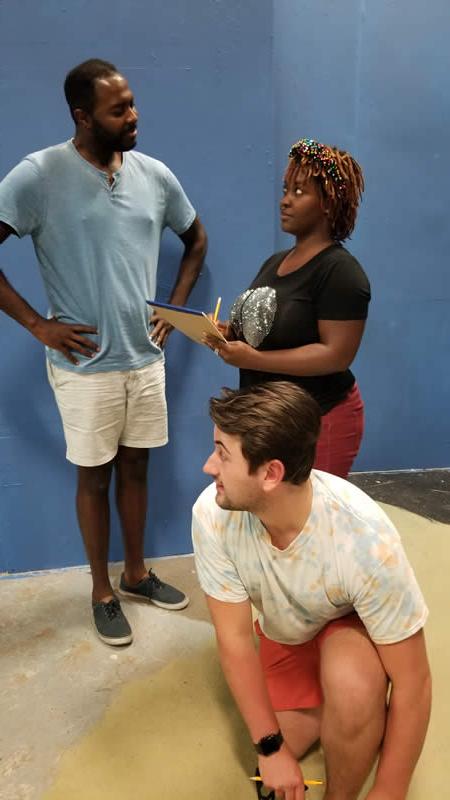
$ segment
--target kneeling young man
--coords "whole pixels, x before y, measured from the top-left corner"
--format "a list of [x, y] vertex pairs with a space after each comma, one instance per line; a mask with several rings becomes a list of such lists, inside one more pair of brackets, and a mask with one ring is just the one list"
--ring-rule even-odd
[[[321, 418], [315, 401], [297, 386], [286, 382], [274, 382], [234, 391], [224, 389], [222, 397], [210, 400], [210, 412], [214, 425], [214, 451], [203, 468], [215, 481], [200, 495], [193, 509], [193, 539], [198, 573], [216, 630], [222, 668], [258, 752], [260, 773], [265, 785], [276, 790], [286, 800], [304, 800], [303, 776], [297, 761], [319, 737], [325, 754], [327, 782], [325, 800], [354, 800], [379, 753], [375, 782], [366, 800], [403, 800], [422, 747], [430, 714], [431, 682], [423, 630], [428, 611], [396, 529], [379, 506], [362, 491], [338, 477], [312, 469]], [[251, 604], [258, 610], [259, 655], [255, 648]], [[389, 681], [392, 685], [388, 707], [386, 701]]]

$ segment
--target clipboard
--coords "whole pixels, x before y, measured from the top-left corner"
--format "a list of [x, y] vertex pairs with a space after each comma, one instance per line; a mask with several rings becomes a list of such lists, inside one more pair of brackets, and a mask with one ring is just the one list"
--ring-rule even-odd
[[175, 328], [192, 340], [200, 344], [205, 344], [202, 340], [204, 335], [210, 335], [226, 343], [226, 339], [219, 331], [213, 322], [204, 312], [154, 301], [145, 301], [153, 307], [159, 316], [168, 322]]

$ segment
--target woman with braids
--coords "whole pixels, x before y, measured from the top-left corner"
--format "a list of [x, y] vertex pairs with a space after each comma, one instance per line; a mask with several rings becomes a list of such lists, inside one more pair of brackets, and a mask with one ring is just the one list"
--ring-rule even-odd
[[218, 355], [229, 364], [240, 368], [240, 387], [268, 381], [289, 380], [307, 390], [318, 402], [323, 417], [315, 467], [346, 478], [357, 454], [363, 431], [363, 405], [355, 379], [349, 368], [358, 350], [363, 334], [370, 295], [370, 284], [360, 264], [342, 245], [354, 228], [358, 206], [364, 186], [361, 168], [349, 154], [311, 139], [300, 139], [290, 150], [280, 207], [282, 229], [296, 238], [292, 249], [274, 254], [264, 263], [250, 286], [232, 305], [229, 323], [218, 323], [228, 342], [219, 344], [214, 340], [209, 342]]

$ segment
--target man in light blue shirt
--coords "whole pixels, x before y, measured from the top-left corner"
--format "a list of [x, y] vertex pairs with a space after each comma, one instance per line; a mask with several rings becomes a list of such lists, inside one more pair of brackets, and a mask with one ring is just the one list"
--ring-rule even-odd
[[181, 238], [185, 248], [170, 302], [183, 306], [199, 274], [206, 250], [206, 233], [178, 180], [163, 163], [132, 150], [136, 144], [138, 116], [127, 80], [109, 63], [94, 58], [74, 68], [66, 77], [64, 91], [76, 128], [74, 139], [27, 156], [0, 182], [0, 243], [11, 235], [31, 235], [50, 305], [49, 319], [43, 318], [21, 297], [0, 271], [0, 308], [46, 345], [48, 374], [62, 418], [67, 447], [67, 458], [78, 467], [77, 513], [93, 577], [93, 618], [99, 637], [110, 645], [131, 643], [132, 633], [108, 577], [109, 507], [108, 493], [113, 467], [116, 471], [117, 501], [125, 545], [125, 568], [119, 590], [125, 595], [143, 597], [163, 608], [179, 609], [187, 605], [188, 597], [147, 570], [142, 557], [147, 500], [148, 449], [168, 442], [163, 350], [171, 326], [154, 316], [150, 338], [147, 299], [155, 296], [157, 267], [162, 230], [168, 226]]

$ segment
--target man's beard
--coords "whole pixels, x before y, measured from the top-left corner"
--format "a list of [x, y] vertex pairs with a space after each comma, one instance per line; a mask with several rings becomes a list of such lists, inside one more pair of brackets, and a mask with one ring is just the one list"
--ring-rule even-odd
[[236, 508], [234, 504], [230, 502], [229, 498], [226, 495], [222, 494], [216, 497], [216, 502], [218, 506], [224, 510], [234, 511], [235, 510], [243, 510], [239, 508]]
[[260, 504], [257, 502], [255, 497], [249, 496], [246, 497], [241, 500], [237, 499], [233, 501], [226, 493], [216, 494], [216, 502], [218, 506], [224, 510], [257, 513]]
[[136, 139], [130, 138], [128, 135], [135, 127], [126, 130], [117, 135], [112, 134], [93, 118], [92, 132], [96, 142], [103, 149], [113, 152], [124, 152], [133, 149], [136, 145]]

